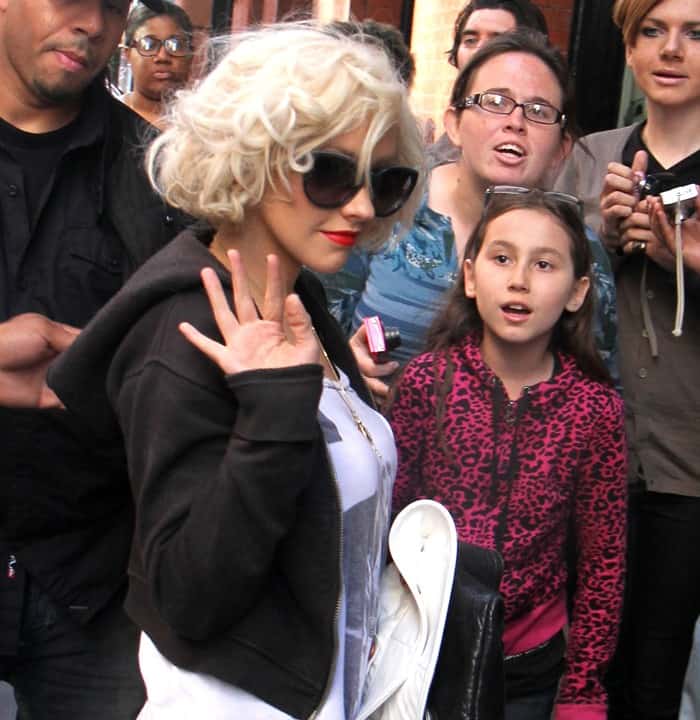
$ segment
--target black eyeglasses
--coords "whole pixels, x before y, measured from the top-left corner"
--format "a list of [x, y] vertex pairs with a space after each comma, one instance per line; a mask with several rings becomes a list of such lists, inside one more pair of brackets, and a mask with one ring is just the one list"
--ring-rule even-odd
[[518, 107], [522, 108], [524, 117], [531, 122], [548, 125], [553, 125], [558, 123], [565, 124], [566, 116], [555, 107], [545, 102], [533, 101], [519, 103], [509, 96], [494, 92], [486, 92], [469, 95], [454, 105], [455, 109], [465, 109], [477, 106], [488, 112], [503, 115], [509, 115]]
[[146, 35], [134, 41], [131, 44], [142, 57], [155, 57], [160, 51], [161, 47], [165, 48], [167, 54], [174, 57], [184, 57], [192, 55], [192, 51], [190, 41], [186, 38], [182, 36], [176, 35], [171, 36], [163, 40], [151, 35]]
[[[358, 193], [365, 183], [357, 183], [358, 167], [356, 161], [349, 157], [340, 153], [329, 151], [316, 151], [311, 153], [313, 160], [313, 167], [303, 175], [303, 188], [309, 201], [320, 208], [331, 209], [342, 207]], [[375, 217], [386, 217], [398, 211], [409, 198], [418, 180], [418, 171], [412, 168], [399, 165], [370, 170], [370, 196], [374, 207]]]
[[495, 185], [487, 188], [485, 192], [484, 203], [484, 211], [489, 203], [494, 197], [505, 196], [520, 196], [532, 193], [538, 193], [557, 202], [567, 205], [573, 208], [583, 221], [583, 202], [576, 196], [566, 193], [554, 191], [547, 191], [535, 188], [528, 188], [520, 186], [500, 185]]

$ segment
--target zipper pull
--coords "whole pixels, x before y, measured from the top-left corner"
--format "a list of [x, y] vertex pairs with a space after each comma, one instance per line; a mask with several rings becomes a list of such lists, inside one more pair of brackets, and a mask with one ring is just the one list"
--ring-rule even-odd
[[8, 559], [7, 570], [7, 579], [14, 579], [16, 575], [16, 556], [13, 554], [11, 554]]

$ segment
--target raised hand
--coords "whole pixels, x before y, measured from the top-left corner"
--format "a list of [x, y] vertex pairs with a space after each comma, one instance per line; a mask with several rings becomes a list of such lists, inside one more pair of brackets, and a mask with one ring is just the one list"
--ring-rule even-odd
[[250, 291], [242, 261], [237, 251], [229, 250], [227, 254], [230, 263], [233, 288], [234, 314], [216, 274], [211, 268], [202, 269], [201, 277], [218, 327], [224, 340], [223, 344], [209, 338], [187, 323], [183, 323], [178, 327], [188, 341], [218, 365], [226, 375], [258, 369], [273, 369], [320, 362], [320, 349], [312, 328], [311, 321], [299, 297], [295, 293], [284, 296], [277, 256], [267, 255], [267, 272], [265, 294], [260, 316]]
[[55, 395], [46, 385], [46, 374], [49, 365], [58, 355], [68, 348], [79, 334], [80, 329], [52, 321], [40, 314], [29, 313], [16, 316], [0, 324], [0, 405], [22, 407], [50, 408], [63, 406]]
[[655, 234], [651, 227], [649, 209], [650, 197], [639, 200], [638, 183], [645, 178], [648, 161], [647, 152], [640, 150], [635, 154], [631, 168], [619, 163], [610, 163], [601, 195], [601, 212], [603, 219], [601, 227], [601, 236], [606, 245], [622, 254], [628, 254], [642, 252], [659, 265], [667, 269], [673, 269], [673, 256]]

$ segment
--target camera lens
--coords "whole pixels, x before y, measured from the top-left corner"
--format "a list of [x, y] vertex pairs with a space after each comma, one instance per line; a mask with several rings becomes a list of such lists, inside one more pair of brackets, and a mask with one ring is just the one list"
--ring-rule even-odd
[[384, 331], [385, 337], [385, 341], [387, 352], [395, 349], [401, 345], [401, 341], [400, 332], [398, 328], [394, 327], [385, 327]]
[[658, 173], [649, 175], [639, 182], [638, 188], [640, 199], [643, 199], [648, 196], [656, 196], [665, 191], [673, 187], [677, 184], [674, 174], [669, 172], [660, 172]]

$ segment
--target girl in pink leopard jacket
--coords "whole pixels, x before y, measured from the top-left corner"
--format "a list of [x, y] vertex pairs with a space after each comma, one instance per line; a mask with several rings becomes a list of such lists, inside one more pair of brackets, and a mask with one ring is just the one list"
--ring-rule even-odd
[[[505, 601], [506, 720], [549, 720], [553, 710], [556, 720], [602, 720], [608, 715], [602, 677], [616, 645], [622, 600], [625, 547], [626, 487], [626, 452], [622, 403], [593, 347], [590, 254], [576, 197], [498, 185], [488, 190], [485, 211], [467, 246], [460, 277], [429, 337], [429, 351], [410, 362], [397, 385], [390, 414], [399, 454], [399, 469], [394, 491], [394, 512], [419, 497], [430, 497], [444, 504], [454, 516], [460, 540], [499, 550], [505, 562], [501, 591]], [[575, 587], [567, 601], [567, 543], [575, 545]]]

